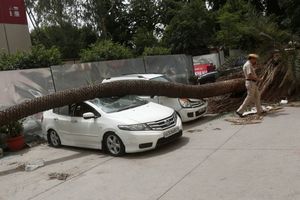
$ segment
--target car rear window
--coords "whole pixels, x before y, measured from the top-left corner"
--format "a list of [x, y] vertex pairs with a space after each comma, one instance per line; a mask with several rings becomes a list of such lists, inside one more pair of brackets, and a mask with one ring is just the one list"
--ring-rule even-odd
[[150, 80], [153, 81], [167, 82], [171, 82], [171, 80], [170, 80], [164, 76], [159, 76], [161, 77], [157, 77]]

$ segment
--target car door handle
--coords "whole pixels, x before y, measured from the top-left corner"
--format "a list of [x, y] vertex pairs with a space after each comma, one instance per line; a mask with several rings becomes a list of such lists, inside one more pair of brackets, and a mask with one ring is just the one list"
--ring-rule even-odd
[[75, 120], [71, 120], [71, 123], [77, 123], [79, 121]]
[[54, 121], [58, 121], [58, 118], [54, 118]]

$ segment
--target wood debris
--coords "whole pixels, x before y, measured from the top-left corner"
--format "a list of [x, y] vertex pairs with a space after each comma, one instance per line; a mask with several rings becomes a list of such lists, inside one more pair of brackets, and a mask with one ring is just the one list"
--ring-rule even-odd
[[71, 175], [67, 173], [58, 173], [54, 172], [56, 173], [50, 173], [48, 174], [49, 178], [50, 179], [54, 179], [66, 181], [65, 180]]
[[261, 123], [263, 119], [263, 116], [249, 115], [249, 116], [242, 118], [229, 118], [224, 120], [230, 122], [234, 125], [239, 125], [256, 124]]
[[[256, 115], [256, 110], [255, 108], [248, 112], [246, 112], [246, 116], [244, 113], [244, 118], [235, 117], [231, 118], [228, 118], [224, 120], [230, 122], [234, 125], [239, 125], [256, 124], [260, 123], [263, 121], [264, 115], [260, 116]], [[278, 106], [274, 105], [273, 106], [269, 106], [265, 107], [263, 105], [263, 109], [267, 112], [266, 113], [265, 115], [273, 113], [281, 112], [283, 109], [283, 107]]]

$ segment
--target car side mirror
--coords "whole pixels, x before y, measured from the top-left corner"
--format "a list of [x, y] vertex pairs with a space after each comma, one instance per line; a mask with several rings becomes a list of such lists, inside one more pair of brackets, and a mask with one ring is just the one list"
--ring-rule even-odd
[[87, 120], [88, 119], [95, 119], [96, 117], [94, 113], [90, 112], [86, 113], [83, 114], [83, 118]]

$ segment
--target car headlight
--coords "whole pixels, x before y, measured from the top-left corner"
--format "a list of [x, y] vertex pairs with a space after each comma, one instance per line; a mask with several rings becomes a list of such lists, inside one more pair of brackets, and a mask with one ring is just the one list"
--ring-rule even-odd
[[131, 131], [148, 131], [152, 129], [146, 124], [135, 124], [133, 125], [118, 125], [118, 128], [122, 130]]
[[192, 107], [191, 102], [187, 99], [179, 99], [179, 101], [180, 105], [184, 108], [191, 108]]
[[173, 113], [175, 123], [177, 123], [178, 115], [175, 111], [174, 114]]

